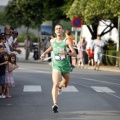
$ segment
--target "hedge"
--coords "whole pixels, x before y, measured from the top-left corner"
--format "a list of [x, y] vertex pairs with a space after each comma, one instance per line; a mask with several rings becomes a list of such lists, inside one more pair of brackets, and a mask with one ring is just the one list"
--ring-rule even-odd
[[[105, 65], [111, 65], [115, 66], [118, 61], [119, 64], [120, 58], [115, 58], [118, 57], [120, 57], [120, 51], [111, 50], [107, 50], [103, 52], [102, 64], [103, 63]], [[114, 57], [110, 57], [112, 56], [116, 56]], [[109, 55], [111, 56], [107, 56], [108, 55]]]

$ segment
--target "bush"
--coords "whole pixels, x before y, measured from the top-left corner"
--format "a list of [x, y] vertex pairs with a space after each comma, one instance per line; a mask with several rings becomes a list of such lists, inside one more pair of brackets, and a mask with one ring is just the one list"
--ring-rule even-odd
[[[117, 56], [120, 56], [120, 51], [118, 52], [114, 50], [108, 50], [104, 51], [103, 55], [104, 53], [102, 60], [103, 64], [106, 65], [116, 65], [116, 61], [118, 61], [118, 59], [116, 57]], [[110, 56], [106, 56], [106, 55], [110, 55]], [[115, 57], [114, 57], [111, 56], [115, 56]]]

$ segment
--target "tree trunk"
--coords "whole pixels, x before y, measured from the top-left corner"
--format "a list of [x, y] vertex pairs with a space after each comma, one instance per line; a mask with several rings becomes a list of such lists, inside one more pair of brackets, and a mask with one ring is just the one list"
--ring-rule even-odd
[[27, 33], [27, 37], [29, 34], [29, 26], [27, 26], [27, 32], [26, 30]]
[[[98, 29], [99, 21], [94, 24], [92, 24], [92, 29], [88, 24], [87, 27], [88, 28], [90, 33], [91, 33], [92, 37], [93, 40], [97, 38]], [[114, 21], [113, 19], [110, 25], [107, 25], [106, 23], [106, 28], [102, 31], [100, 35], [102, 36], [106, 34], [112, 30], [113, 28], [117, 28], [118, 23], [116, 22], [116, 18]], [[106, 30], [107, 28], [107, 32]], [[113, 24], [114, 24], [114, 25], [113, 26]], [[109, 28], [109, 29], [108, 30], [108, 28]]]
[[88, 24], [87, 27], [89, 30], [92, 36], [93, 41], [95, 38], [96, 40], [97, 34], [98, 25], [92, 25], [92, 29]]

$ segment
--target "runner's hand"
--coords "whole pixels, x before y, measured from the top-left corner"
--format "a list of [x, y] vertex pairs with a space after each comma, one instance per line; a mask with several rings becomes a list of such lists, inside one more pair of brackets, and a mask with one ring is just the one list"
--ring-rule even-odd
[[44, 52], [40, 57], [41, 60], [44, 60], [45, 56]]

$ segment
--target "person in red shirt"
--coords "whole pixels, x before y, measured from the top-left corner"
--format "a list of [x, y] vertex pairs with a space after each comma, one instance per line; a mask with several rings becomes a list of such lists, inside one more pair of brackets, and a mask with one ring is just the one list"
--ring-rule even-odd
[[93, 61], [94, 57], [94, 50], [90, 48], [88, 50], [87, 48], [88, 60], [88, 66], [92, 65], [93, 67], [94, 63], [94, 59]]

